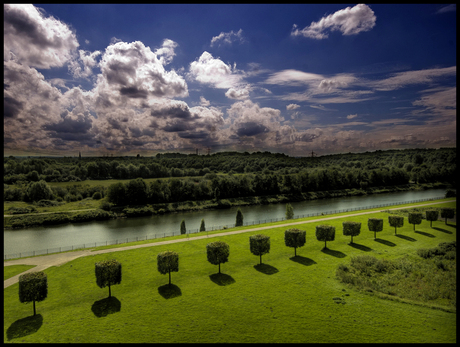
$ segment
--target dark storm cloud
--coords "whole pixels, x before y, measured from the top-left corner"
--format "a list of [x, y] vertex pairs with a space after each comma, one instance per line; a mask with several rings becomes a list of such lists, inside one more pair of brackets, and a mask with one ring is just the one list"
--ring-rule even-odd
[[11, 118], [15, 117], [19, 114], [23, 107], [23, 103], [11, 97], [5, 96], [4, 99], [4, 117], [7, 118]]
[[66, 136], [68, 135], [60, 135], [63, 134], [79, 134], [79, 135], [87, 133], [91, 128], [92, 122], [90, 117], [79, 114], [76, 119], [66, 116], [61, 122], [54, 124], [45, 125], [44, 128], [46, 130], [55, 132], [58, 137]]
[[132, 98], [140, 98], [144, 99], [147, 98], [148, 94], [148, 92], [144, 90], [141, 90], [135, 87], [125, 87], [120, 89], [120, 94]]
[[259, 134], [264, 133], [269, 131], [269, 129], [263, 125], [255, 122], [248, 122], [244, 123], [240, 123], [238, 124], [239, 128], [236, 131], [237, 135], [240, 136], [254, 136]]

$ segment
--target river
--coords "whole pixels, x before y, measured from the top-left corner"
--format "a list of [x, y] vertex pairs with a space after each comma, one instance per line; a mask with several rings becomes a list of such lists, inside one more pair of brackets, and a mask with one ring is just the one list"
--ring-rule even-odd
[[[174, 232], [179, 234], [181, 220], [185, 220], [187, 232], [197, 232], [200, 226], [201, 219], [205, 219], [206, 230], [217, 229], [223, 226], [229, 226], [235, 223], [237, 207], [222, 210], [206, 210], [191, 212], [182, 212], [151, 216], [90, 222], [13, 230], [4, 230], [4, 255], [8, 258], [12, 255], [23, 256], [35, 251], [39, 254], [68, 250], [73, 248], [105, 245], [119, 242], [133, 241], [170, 235]], [[430, 189], [431, 190], [387, 193], [359, 196], [322, 199], [292, 203], [295, 217], [310, 214], [325, 213], [338, 210], [355, 209], [378, 205], [407, 202], [422, 199], [444, 197], [446, 189]], [[247, 206], [241, 207], [245, 224], [249, 224], [285, 218], [285, 204], [271, 204], [269, 205]]]

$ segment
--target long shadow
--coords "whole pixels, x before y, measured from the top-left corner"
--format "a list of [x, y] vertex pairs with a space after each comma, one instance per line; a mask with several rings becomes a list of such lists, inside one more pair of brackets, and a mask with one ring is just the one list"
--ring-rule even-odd
[[324, 248], [320, 251], [322, 252], [338, 258], [343, 258], [347, 255], [339, 251], [332, 250], [328, 248]]
[[405, 235], [397, 234], [395, 236], [412, 242], [418, 241], [417, 240], [411, 237]]
[[29, 316], [18, 320], [12, 323], [6, 332], [7, 337], [8, 341], [14, 339], [24, 337], [31, 334], [35, 333], [39, 330], [43, 323], [43, 318], [41, 314], [38, 314], [34, 316]]
[[289, 258], [290, 260], [306, 266], [311, 266], [309, 265], [317, 264], [315, 261], [309, 258], [301, 256], [296, 256]]
[[348, 245], [354, 248], [364, 251], [369, 252], [373, 250], [371, 248], [360, 244], [354, 243], [349, 243]]
[[235, 283], [235, 281], [232, 276], [226, 274], [220, 273], [216, 273], [218, 274], [213, 274], [209, 276], [211, 280], [212, 281], [217, 284], [221, 286], [224, 286], [229, 285]]
[[121, 309], [121, 302], [114, 296], [99, 300], [95, 302], [94, 303], [91, 308], [92, 312], [98, 317], [104, 317], [108, 315], [109, 314], [113, 314], [119, 312]]
[[258, 271], [265, 274], [270, 275], [271, 275], [276, 273], [280, 271], [276, 268], [270, 265], [262, 263], [263, 264], [260, 264], [254, 265], [254, 268]]
[[454, 233], [448, 230], [437, 227], [433, 227], [433, 229], [449, 234], [450, 234]]
[[381, 239], [380, 238], [376, 238], [375, 240], [374, 238], [374, 241], [384, 244], [391, 247], [395, 247], [396, 245], [396, 244], [390, 241]]
[[414, 232], [428, 237], [434, 238], [435, 236], [435, 235], [428, 233], [420, 231], [416, 231]]
[[182, 295], [181, 289], [176, 285], [172, 284], [168, 284], [158, 287], [158, 291], [161, 296], [166, 299], [169, 299], [177, 297]]

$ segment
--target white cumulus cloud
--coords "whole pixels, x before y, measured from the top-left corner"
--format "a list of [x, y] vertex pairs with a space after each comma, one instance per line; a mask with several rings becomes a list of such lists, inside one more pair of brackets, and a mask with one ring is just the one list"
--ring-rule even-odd
[[239, 31], [235, 33], [233, 30], [229, 32], [225, 33], [226, 32], [221, 32], [218, 36], [214, 36], [211, 40], [211, 47], [212, 47], [217, 43], [221, 43], [230, 44], [237, 41], [242, 42], [244, 42], [244, 39], [242, 35], [242, 29], [239, 29]]
[[297, 25], [295, 23], [291, 35], [294, 36], [302, 36], [315, 39], [323, 39], [328, 38], [328, 31], [340, 31], [344, 35], [354, 35], [364, 31], [370, 31], [375, 25], [376, 21], [376, 17], [371, 8], [364, 4], [359, 4], [355, 6], [343, 9], [322, 18], [317, 22], [313, 22], [308, 26], [301, 30], [297, 29]]

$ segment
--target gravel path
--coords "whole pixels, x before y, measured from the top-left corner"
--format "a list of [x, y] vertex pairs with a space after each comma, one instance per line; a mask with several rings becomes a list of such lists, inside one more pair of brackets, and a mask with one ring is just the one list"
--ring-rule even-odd
[[[4, 289], [18, 282], [19, 276], [25, 273], [36, 271], [41, 271], [52, 266], [59, 266], [80, 257], [91, 255], [108, 253], [129, 250], [139, 248], [151, 247], [168, 244], [182, 242], [188, 242], [191, 240], [196, 240], [206, 238], [212, 238], [255, 231], [270, 229], [274, 228], [292, 226], [302, 224], [312, 223], [347, 217], [374, 213], [379, 211], [367, 211], [352, 214], [319, 218], [313, 220], [293, 222], [290, 222], [273, 226], [258, 227], [254, 228], [220, 233], [209, 235], [203, 235], [190, 238], [176, 239], [138, 245], [127, 246], [94, 251], [88, 250], [75, 251], [71, 252], [57, 253], [49, 255], [18, 259], [4, 262], [4, 266], [19, 265], [36, 265], [35, 267], [4, 281]], [[454, 200], [418, 205], [400, 207], [388, 209], [389, 210], [394, 210], [438, 204], [455, 201]]]

